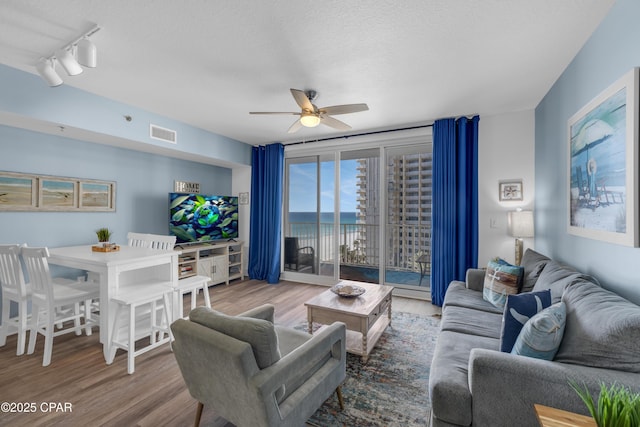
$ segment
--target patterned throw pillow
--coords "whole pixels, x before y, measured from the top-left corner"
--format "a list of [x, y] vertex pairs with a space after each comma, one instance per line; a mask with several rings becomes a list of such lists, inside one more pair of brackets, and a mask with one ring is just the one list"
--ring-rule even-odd
[[517, 338], [526, 322], [536, 314], [551, 305], [551, 293], [549, 289], [544, 291], [523, 293], [516, 295], [508, 295], [503, 317], [500, 346], [500, 351], [510, 353]]
[[523, 271], [523, 267], [512, 265], [501, 259], [497, 258], [488, 262], [487, 270], [485, 276], [483, 292], [483, 299], [489, 302], [499, 308], [504, 308], [506, 303], [507, 295], [516, 294], [519, 292]]
[[522, 329], [515, 343], [511, 352], [513, 354], [531, 357], [546, 360], [553, 360], [562, 342], [566, 320], [566, 309], [564, 303], [560, 302], [548, 307], [531, 318]]

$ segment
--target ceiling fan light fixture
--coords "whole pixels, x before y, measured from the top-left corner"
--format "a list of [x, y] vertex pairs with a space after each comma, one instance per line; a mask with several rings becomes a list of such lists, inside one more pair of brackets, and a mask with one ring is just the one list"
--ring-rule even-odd
[[315, 127], [319, 125], [320, 123], [320, 119], [321, 118], [316, 115], [312, 114], [305, 114], [301, 116], [300, 121], [303, 126], [308, 127]]

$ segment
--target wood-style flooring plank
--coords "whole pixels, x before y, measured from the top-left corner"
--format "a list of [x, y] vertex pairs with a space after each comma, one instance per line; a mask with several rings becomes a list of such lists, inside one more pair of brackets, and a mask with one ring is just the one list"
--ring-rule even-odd
[[[98, 331], [95, 327], [91, 336], [64, 335], [54, 339], [52, 361], [48, 367], [42, 367], [44, 340], [42, 336], [38, 337], [35, 354], [16, 357], [16, 335], [9, 336], [5, 346], [0, 347], [0, 402], [36, 403], [35, 413], [0, 412], [0, 426], [190, 426], [194, 423], [197, 402], [189, 395], [174, 357], [167, 344], [135, 358], [135, 374], [127, 375], [127, 353], [119, 349], [113, 364], [107, 365], [103, 358]], [[293, 327], [306, 322], [306, 309], [303, 302], [325, 291], [327, 287], [287, 282], [271, 285], [260, 281], [248, 280], [243, 282], [235, 281], [228, 286], [220, 285], [208, 288], [213, 308], [232, 316], [265, 303], [274, 303], [277, 323]], [[201, 426], [230, 427], [229, 423], [218, 416], [212, 408], [204, 407]], [[71, 404], [72, 412], [43, 411], [41, 405], [48, 402]], [[428, 313], [432, 309], [430, 304], [421, 301], [416, 307]], [[402, 298], [394, 301], [394, 309], [402, 311]], [[184, 301], [186, 313], [191, 305], [187, 296]], [[201, 294], [197, 302], [203, 301]]]

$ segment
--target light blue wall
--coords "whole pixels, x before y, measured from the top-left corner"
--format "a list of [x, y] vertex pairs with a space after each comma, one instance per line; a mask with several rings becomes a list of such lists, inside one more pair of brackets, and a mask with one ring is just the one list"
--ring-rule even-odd
[[640, 249], [621, 246], [569, 235], [567, 231], [568, 203], [568, 194], [566, 182], [567, 154], [567, 122], [570, 117], [602, 91], [631, 69], [640, 65], [640, 27], [637, 22], [640, 12], [640, 0], [618, 0], [601, 24], [538, 106], [535, 113], [535, 160], [536, 194], [535, 202], [536, 230], [535, 247], [539, 251], [597, 277], [605, 287], [615, 291], [636, 303], [640, 303]]
[[[0, 110], [13, 114], [51, 123], [80, 129], [97, 134], [110, 136], [130, 141], [132, 145], [153, 146], [168, 150], [179, 151], [193, 155], [216, 159], [240, 165], [251, 166], [251, 145], [200, 129], [175, 120], [81, 90], [64, 84], [54, 88], [48, 87], [39, 76], [25, 72], [0, 64]], [[177, 145], [152, 139], [149, 135], [149, 126], [151, 124], [177, 131]], [[132, 116], [132, 121], [125, 121], [124, 116]], [[175, 99], [176, 103], [189, 101]]]
[[4, 126], [0, 126], [0, 170], [17, 172], [116, 181], [116, 212], [0, 212], [0, 243], [26, 243], [32, 246], [58, 246], [96, 243], [95, 230], [100, 227], [108, 227], [114, 231], [113, 240], [119, 243], [126, 242], [126, 233], [130, 231], [160, 234], [168, 234], [168, 193], [172, 191], [175, 180], [201, 183], [201, 193], [231, 195], [232, 171], [229, 169], [82, 141]]

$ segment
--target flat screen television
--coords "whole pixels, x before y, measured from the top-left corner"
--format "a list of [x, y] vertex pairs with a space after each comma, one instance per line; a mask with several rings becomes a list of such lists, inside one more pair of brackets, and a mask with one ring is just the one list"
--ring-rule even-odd
[[238, 197], [228, 196], [178, 193], [169, 193], [169, 213], [170, 217], [169, 230], [169, 235], [176, 235], [176, 243], [191, 243], [225, 239], [234, 239], [238, 237]]

